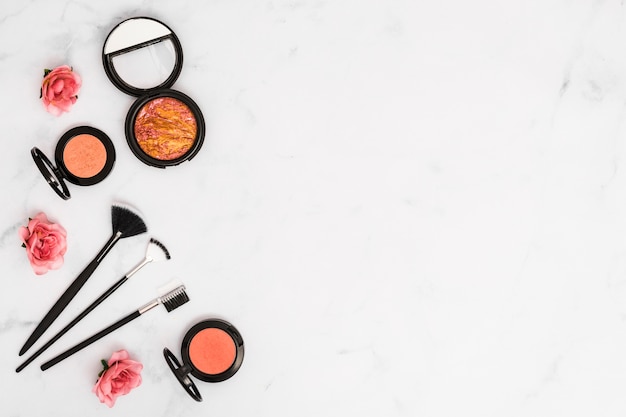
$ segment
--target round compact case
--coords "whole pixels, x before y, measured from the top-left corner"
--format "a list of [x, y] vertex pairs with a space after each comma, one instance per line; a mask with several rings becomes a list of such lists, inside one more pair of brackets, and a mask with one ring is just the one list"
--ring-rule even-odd
[[197, 401], [203, 401], [200, 393], [196, 386], [189, 376], [189, 374], [205, 382], [220, 382], [230, 378], [238, 371], [242, 363], [244, 355], [244, 343], [240, 334], [232, 324], [220, 319], [209, 319], [198, 323], [189, 329], [183, 339], [181, 350], [182, 358], [182, 365], [167, 347], [163, 351], [166, 362], [180, 383], [188, 394]]
[[125, 133], [128, 144], [132, 151], [140, 160], [148, 165], [161, 168], [177, 165], [194, 157], [203, 145], [205, 130], [205, 122], [200, 108], [190, 97], [178, 91], [171, 89], [181, 72], [183, 59], [182, 47], [178, 38], [172, 30], [160, 21], [146, 17], [134, 17], [126, 20], [117, 25], [109, 34], [104, 44], [102, 56], [105, 71], [110, 81], [120, 90], [137, 98], [130, 108], [125, 121]]
[[64, 179], [73, 184], [84, 186], [92, 185], [100, 182], [106, 178], [113, 168], [116, 156], [114, 146], [110, 138], [101, 130], [87, 126], [79, 126], [68, 131], [62, 136], [56, 146], [55, 155], [56, 168], [44, 153], [36, 147], [32, 148], [31, 155], [38, 168], [49, 184], [60, 197], [66, 200], [71, 197], [69, 190], [65, 183]]

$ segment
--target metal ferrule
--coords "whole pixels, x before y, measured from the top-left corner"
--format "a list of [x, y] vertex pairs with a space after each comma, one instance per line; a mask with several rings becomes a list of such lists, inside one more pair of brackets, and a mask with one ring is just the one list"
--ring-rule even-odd
[[128, 273], [126, 275], [127, 278], [129, 278], [139, 271], [142, 268], [154, 259], [146, 257], [142, 262], [138, 264], [135, 268]]
[[102, 248], [98, 255], [97, 255], [95, 260], [99, 263], [108, 253], [119, 239], [121, 238], [122, 233], [121, 231], [117, 231], [111, 238], [107, 243], [104, 248]]
[[154, 300], [140, 308], [138, 310], [139, 313], [142, 314], [146, 312], [159, 305], [160, 303], [159, 299], [156, 299]]

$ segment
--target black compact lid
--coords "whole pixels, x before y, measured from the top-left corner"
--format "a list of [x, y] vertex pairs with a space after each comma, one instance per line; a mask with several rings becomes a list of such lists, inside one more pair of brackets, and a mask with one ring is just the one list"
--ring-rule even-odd
[[[183, 58], [182, 47], [178, 38], [170, 28], [158, 20], [147, 17], [134, 17], [119, 23], [109, 34], [104, 44], [102, 55], [104, 68], [109, 79], [117, 88], [126, 93], [137, 97], [159, 89], [171, 87], [177, 79], [182, 69]], [[133, 86], [131, 81], [124, 79], [116, 69], [113, 61], [116, 56], [126, 54], [162, 42], [172, 42], [175, 55], [175, 60], [172, 71], [166, 79], [157, 85], [146, 87]]]
[[69, 190], [63, 180], [63, 175], [41, 151], [37, 147], [31, 148], [31, 154], [38, 168], [49, 184], [52, 188], [62, 199], [67, 200], [71, 197]]

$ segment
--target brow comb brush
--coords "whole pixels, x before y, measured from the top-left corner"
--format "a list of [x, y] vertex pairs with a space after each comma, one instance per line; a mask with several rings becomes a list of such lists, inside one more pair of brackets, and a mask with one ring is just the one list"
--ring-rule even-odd
[[161, 304], [163, 304], [167, 311], [170, 312], [188, 302], [189, 298], [186, 293], [184, 285], [181, 285], [161, 297], [155, 299], [97, 333], [41, 365], [41, 370], [44, 371], [74, 354], [117, 329], [137, 318], [148, 311]]
[[91, 304], [32, 355], [16, 369], [18, 373], [38, 357], [53, 344], [100, 304], [118, 289], [144, 266], [152, 262], [167, 260], [171, 258], [168, 250], [162, 243], [155, 239], [151, 238], [148, 245], [144, 259], [132, 270], [115, 283]]
[[113, 205], [111, 209], [112, 221], [112, 235], [104, 246], [97, 255], [65, 291], [44, 317], [24, 344], [19, 353], [20, 356], [24, 354], [43, 334], [80, 290], [99, 265], [102, 260], [120, 239], [137, 235], [146, 232], [147, 228], [143, 220], [132, 210], [126, 206], [118, 205]]

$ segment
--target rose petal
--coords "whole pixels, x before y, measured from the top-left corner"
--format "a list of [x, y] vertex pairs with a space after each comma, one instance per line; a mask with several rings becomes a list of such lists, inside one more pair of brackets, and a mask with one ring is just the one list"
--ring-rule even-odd
[[52, 104], [48, 105], [50, 106], [46, 106], [46, 110], [53, 115], [58, 117], [59, 116], [64, 112], [58, 107]]
[[121, 361], [129, 358], [129, 353], [125, 350], [121, 350], [114, 352], [108, 362], [109, 366], [113, 366], [115, 362]]
[[65, 83], [63, 79], [57, 79], [59, 80], [55, 80], [54, 85], [53, 83], [52, 88], [56, 94], [62, 93], [65, 87]]

